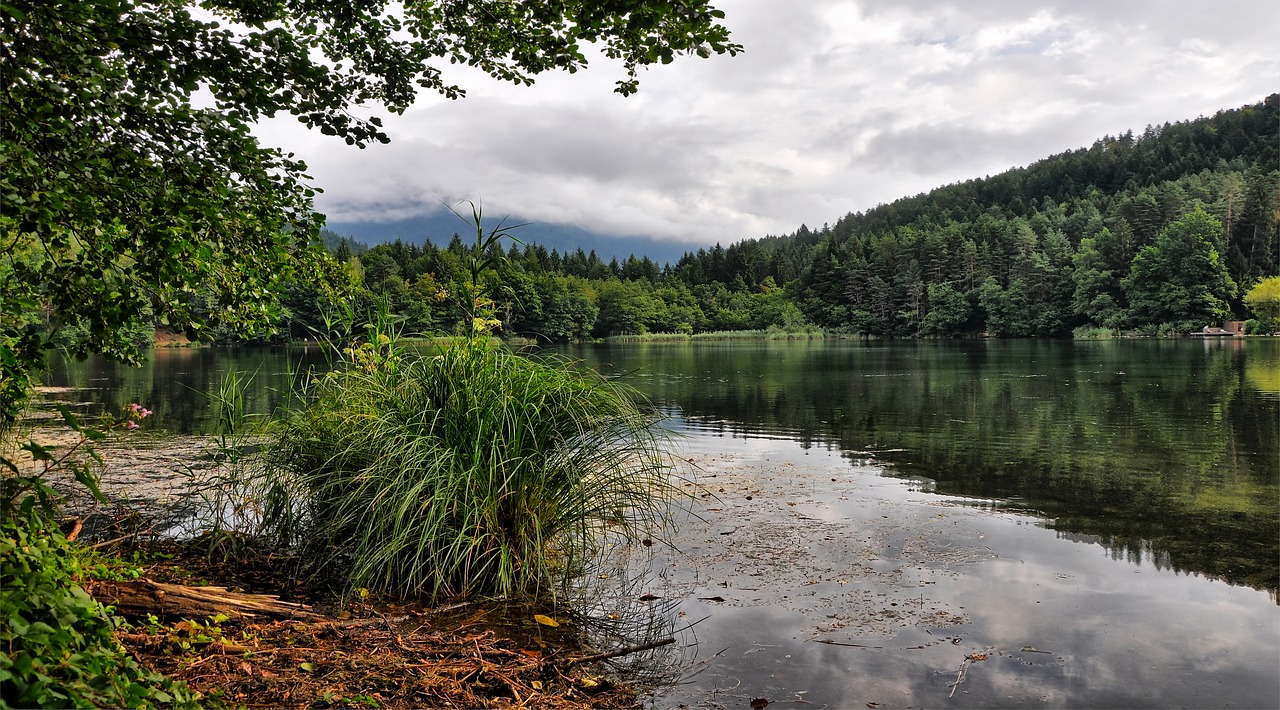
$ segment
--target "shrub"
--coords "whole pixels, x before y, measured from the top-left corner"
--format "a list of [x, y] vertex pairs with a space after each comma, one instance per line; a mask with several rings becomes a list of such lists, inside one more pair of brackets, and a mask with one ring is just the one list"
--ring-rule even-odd
[[1280, 320], [1258, 319], [1250, 319], [1244, 322], [1243, 328], [1245, 333], [1249, 335], [1269, 335], [1280, 330]]
[[320, 378], [313, 387], [310, 403], [281, 420], [268, 458], [280, 489], [295, 491], [294, 502], [277, 506], [267, 523], [285, 521], [300, 509], [304, 512], [302, 526], [280, 530], [325, 555], [351, 554], [350, 585], [409, 596], [536, 593], [570, 578], [605, 528], [630, 536], [640, 535], [661, 521], [671, 487], [657, 419], [637, 407], [635, 392], [559, 360], [523, 358], [482, 336], [464, 339], [424, 353], [405, 351], [384, 337], [349, 353], [348, 367]]
[[1083, 325], [1073, 329], [1073, 338], [1078, 340], [1081, 339], [1110, 339], [1116, 337], [1117, 333], [1112, 329], [1105, 327]]
[[0, 519], [0, 625], [0, 707], [146, 707], [160, 704], [176, 707], [199, 707], [200, 694], [139, 665], [120, 645], [113, 634], [124, 622], [87, 594], [74, 580], [81, 574], [79, 558], [52, 520], [52, 491], [40, 480], [15, 476], [4, 480], [5, 513]]

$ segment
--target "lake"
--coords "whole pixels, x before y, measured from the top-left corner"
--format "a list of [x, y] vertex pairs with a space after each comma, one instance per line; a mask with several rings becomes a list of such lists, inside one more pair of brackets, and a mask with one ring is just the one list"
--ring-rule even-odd
[[[882, 342], [713, 342], [571, 347], [563, 353], [635, 387], [669, 415], [681, 456], [693, 462], [690, 511], [669, 547], [620, 549], [618, 605], [665, 620], [680, 642], [665, 660], [682, 668], [681, 678], [652, 699], [656, 707], [746, 707], [758, 698], [775, 707], [1280, 707], [1280, 339]], [[290, 372], [322, 361], [314, 350], [157, 350], [147, 366], [136, 370], [93, 361], [60, 367], [45, 380], [57, 396], [90, 410], [139, 402], [157, 412], [147, 425], [175, 432], [207, 432], [212, 420], [203, 397], [229, 369], [257, 373], [247, 393], [250, 408], [264, 412], [288, 398]]]

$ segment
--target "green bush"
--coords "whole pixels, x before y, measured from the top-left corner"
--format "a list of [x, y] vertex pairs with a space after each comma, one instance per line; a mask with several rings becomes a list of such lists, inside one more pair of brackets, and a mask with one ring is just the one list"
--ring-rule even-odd
[[151, 412], [133, 403], [118, 417], [105, 417], [98, 426], [85, 426], [65, 407], [59, 407], [65, 424], [80, 436], [77, 442], [56, 452], [32, 440], [19, 447], [31, 456], [30, 471], [3, 455], [0, 462], [6, 470], [0, 484], [0, 707], [148, 707], [158, 704], [176, 707], [199, 707], [200, 694], [143, 667], [120, 646], [113, 633], [125, 623], [87, 593], [75, 580], [93, 574], [110, 576], [123, 573], [123, 568], [69, 542], [54, 522], [61, 497], [43, 478], [54, 472], [69, 474], [99, 502], [105, 502], [93, 464], [102, 461], [89, 444], [103, 439], [111, 429], [131, 429]]
[[0, 628], [0, 708], [133, 707], [164, 706], [200, 708], [199, 695], [157, 673], [145, 669], [129, 656], [112, 635], [121, 622], [73, 581], [80, 570], [64, 536], [47, 519], [28, 505], [25, 517], [0, 522], [0, 617], [5, 621]]
[[1078, 340], [1083, 339], [1110, 339], [1116, 337], [1117, 333], [1111, 328], [1083, 325], [1073, 329], [1073, 338]]
[[1274, 332], [1280, 331], [1280, 320], [1262, 319], [1250, 319], [1244, 322], [1243, 329], [1244, 333], [1248, 335], [1269, 335]]
[[276, 428], [270, 461], [279, 489], [294, 492], [269, 515], [268, 526], [324, 555], [350, 555], [350, 585], [409, 596], [539, 593], [571, 578], [604, 530], [630, 536], [646, 535], [660, 520], [673, 490], [656, 418], [637, 407], [635, 392], [559, 360], [521, 357], [483, 336], [457, 341], [425, 353], [402, 351], [384, 335], [348, 354], [349, 365], [316, 381], [309, 404], [286, 417]]

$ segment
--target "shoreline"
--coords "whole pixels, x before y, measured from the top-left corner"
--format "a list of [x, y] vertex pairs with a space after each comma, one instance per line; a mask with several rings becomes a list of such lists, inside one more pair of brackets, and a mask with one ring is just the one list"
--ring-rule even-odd
[[[1280, 660], [1280, 634], [1259, 619], [1274, 618], [1274, 598], [1265, 592], [1113, 557], [1100, 540], [1055, 529], [1055, 521], [1003, 502], [933, 494], [926, 478], [889, 477], [875, 459], [791, 441], [701, 434], [687, 438], [677, 454], [699, 469], [684, 488], [691, 496], [670, 545], [615, 544], [594, 583], [598, 595], [573, 618], [584, 625], [588, 615], [609, 619], [628, 644], [674, 635], [676, 644], [609, 664], [622, 680], [666, 674], [646, 702], [649, 707], [743, 706], [760, 697], [784, 707], [935, 706], [966, 695], [965, 703], [1048, 707], [1080, 705], [1195, 705], [1210, 678], [1185, 672], [1175, 649], [1193, 649], [1197, 664], [1225, 651], [1224, 629], [1252, 629], [1230, 634], [1233, 687], [1214, 698], [1239, 705], [1271, 703], [1267, 670]], [[183, 456], [156, 451], [115, 472], [113, 485], [128, 486], [131, 474]], [[1144, 673], [1152, 677], [1140, 687], [1120, 680]]]

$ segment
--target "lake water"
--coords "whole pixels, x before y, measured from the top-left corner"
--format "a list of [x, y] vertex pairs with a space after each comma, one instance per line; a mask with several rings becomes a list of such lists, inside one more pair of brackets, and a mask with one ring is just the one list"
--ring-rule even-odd
[[[680, 683], [658, 692], [655, 707], [745, 707], [759, 697], [778, 707], [1280, 707], [1280, 339], [1185, 340], [1168, 341], [758, 342], [574, 347], [564, 353], [634, 386], [670, 415], [669, 426], [683, 435], [679, 453], [699, 465], [691, 517], [673, 540], [676, 548], [621, 550], [643, 574], [649, 612], [667, 616], [680, 641], [673, 660], [686, 670]], [[290, 373], [319, 357], [306, 350], [158, 350], [147, 367], [135, 370], [92, 361], [58, 369], [45, 382], [88, 409], [143, 403], [158, 413], [148, 425], [182, 433], [208, 430], [211, 415], [199, 392], [213, 390], [228, 369], [257, 373], [248, 393], [250, 407], [265, 412], [287, 397]]]

